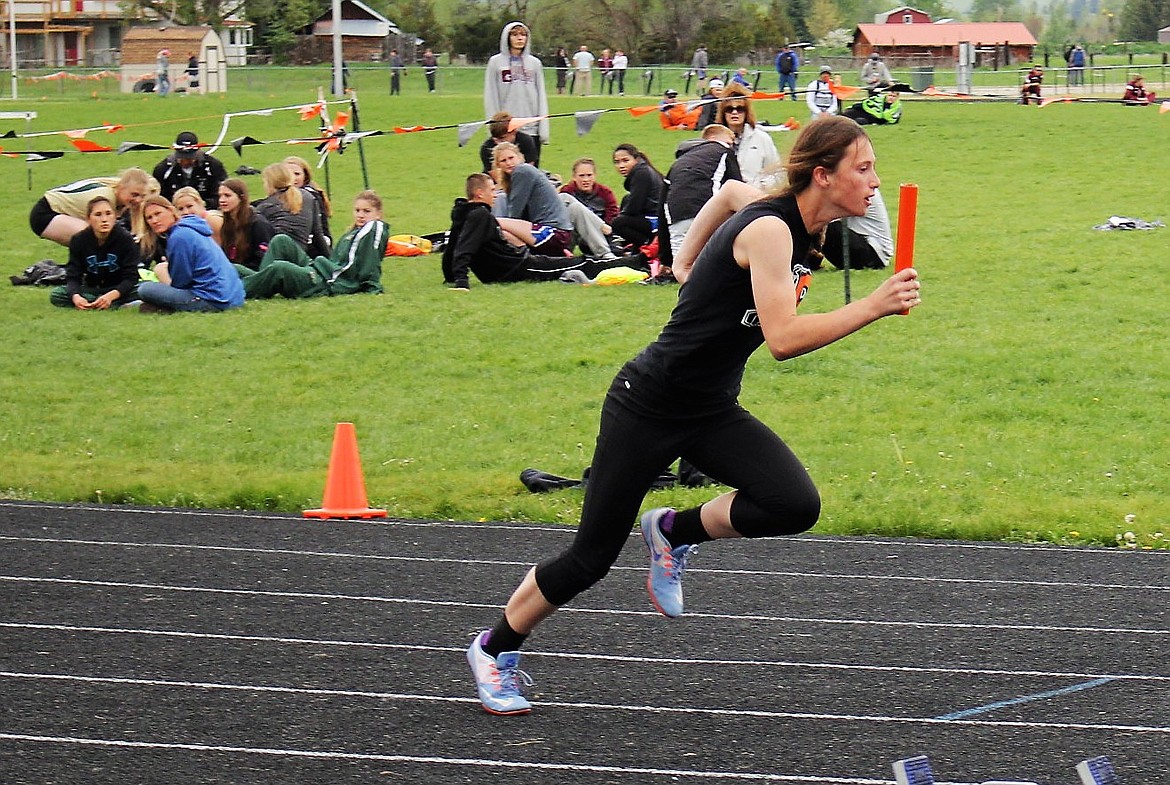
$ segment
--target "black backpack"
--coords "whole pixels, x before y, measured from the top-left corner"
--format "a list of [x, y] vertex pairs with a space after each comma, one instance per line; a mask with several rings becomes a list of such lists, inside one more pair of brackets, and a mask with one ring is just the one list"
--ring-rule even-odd
[[795, 56], [790, 52], [785, 52], [780, 55], [779, 68], [779, 73], [787, 75], [794, 72], [795, 62]]

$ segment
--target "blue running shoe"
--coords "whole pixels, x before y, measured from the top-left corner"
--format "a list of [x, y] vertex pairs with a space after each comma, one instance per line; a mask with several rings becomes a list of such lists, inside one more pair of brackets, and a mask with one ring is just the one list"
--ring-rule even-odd
[[467, 659], [476, 682], [479, 697], [486, 712], [498, 715], [512, 715], [529, 713], [532, 705], [521, 695], [520, 682], [530, 687], [533, 683], [530, 676], [518, 668], [520, 652], [504, 652], [494, 659], [482, 649], [481, 642], [489, 631], [484, 631], [479, 634], [467, 650]]
[[669, 508], [657, 508], [644, 513], [641, 519], [641, 532], [650, 556], [649, 574], [647, 580], [648, 593], [653, 604], [667, 618], [677, 618], [683, 614], [683, 601], [681, 580], [688, 556], [698, 549], [696, 545], [684, 545], [673, 548], [659, 527], [665, 514], [674, 511]]

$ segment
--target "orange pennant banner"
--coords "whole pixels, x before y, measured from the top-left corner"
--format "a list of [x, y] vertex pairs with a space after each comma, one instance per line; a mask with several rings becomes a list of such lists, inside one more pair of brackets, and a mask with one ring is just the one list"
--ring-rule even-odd
[[114, 149], [108, 146], [104, 146], [90, 140], [82, 138], [71, 138], [71, 144], [82, 153], [95, 152], [108, 152]]
[[658, 110], [660, 106], [655, 105], [651, 106], [631, 107], [627, 108], [627, 110], [633, 117], [639, 117], [651, 112]]
[[534, 117], [514, 117], [509, 123], [509, 132], [513, 132], [524, 126], [543, 120], [546, 116], [538, 116]]
[[325, 103], [321, 102], [315, 104], [300, 107], [299, 111], [301, 120], [307, 120], [317, 116], [325, 117], [327, 109]]
[[844, 85], [830, 84], [830, 90], [839, 100], [846, 100], [851, 98], [861, 89], [858, 87], [846, 86]]

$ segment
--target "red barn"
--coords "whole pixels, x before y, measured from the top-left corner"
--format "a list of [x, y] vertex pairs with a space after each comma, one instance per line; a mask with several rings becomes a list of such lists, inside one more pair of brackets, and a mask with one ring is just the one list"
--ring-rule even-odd
[[860, 24], [854, 31], [852, 52], [855, 57], [864, 57], [876, 52], [887, 58], [912, 59], [925, 57], [957, 59], [959, 43], [966, 42], [981, 47], [1006, 47], [1012, 62], [1026, 62], [1031, 60], [1038, 42], [1022, 22], [991, 22], [987, 23], [958, 23]]
[[875, 14], [875, 24], [928, 24], [932, 22], [932, 17], [926, 12], [911, 7], [903, 6], [883, 13]]

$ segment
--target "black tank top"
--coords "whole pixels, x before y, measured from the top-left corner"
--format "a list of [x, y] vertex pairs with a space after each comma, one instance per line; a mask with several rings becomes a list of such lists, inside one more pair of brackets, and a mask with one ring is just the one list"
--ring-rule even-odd
[[754, 300], [750, 271], [739, 267], [733, 256], [733, 241], [748, 224], [762, 217], [775, 216], [783, 220], [791, 232], [793, 247], [791, 264], [794, 286], [810, 272], [805, 263], [811, 242], [794, 197], [781, 197], [753, 203], [728, 219], [713, 235], [699, 255], [670, 318], [657, 339], [622, 368], [617, 389], [629, 392], [622, 398], [638, 412], [668, 416], [699, 416], [734, 404], [738, 396], [747, 359], [764, 341]]

